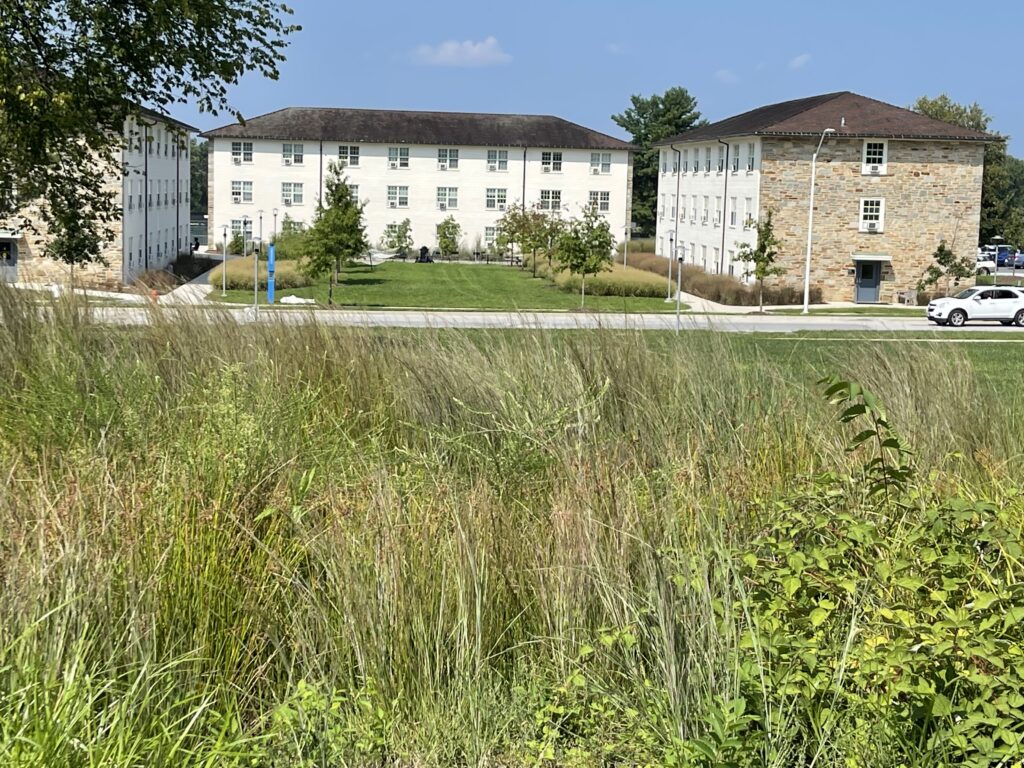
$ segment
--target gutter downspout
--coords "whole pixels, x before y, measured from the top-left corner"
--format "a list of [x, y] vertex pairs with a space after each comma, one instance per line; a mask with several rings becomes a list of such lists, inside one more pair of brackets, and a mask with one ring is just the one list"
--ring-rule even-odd
[[180, 217], [181, 207], [181, 189], [180, 180], [181, 146], [176, 135], [175, 140], [178, 145], [176, 152], [176, 247], [176, 258], [181, 255]]
[[319, 203], [322, 207], [323, 203], [324, 175], [323, 140], [319, 140]]
[[[676, 176], [675, 213], [672, 224], [672, 231], [676, 233], [676, 237], [674, 241], [673, 253], [670, 254], [668, 276], [671, 297], [672, 269], [672, 262], [676, 260], [676, 256], [675, 249], [678, 248], [678, 234], [679, 206], [681, 175], [681, 152], [673, 143], [668, 146], [676, 154], [675, 164]], [[680, 274], [676, 277], [681, 278], [681, 263], [676, 267]], [[681, 279], [676, 279], [680, 286], [678, 290], [681, 290]]]
[[143, 147], [144, 157], [144, 199], [145, 203], [144, 214], [144, 271], [148, 271], [149, 249], [149, 235], [148, 222], [149, 206], [151, 199], [150, 183], [148, 169], [149, 164], [148, 159], [150, 151], [149, 134], [149, 124], [145, 122], [144, 141]]
[[728, 185], [730, 172], [730, 164], [729, 166], [731, 145], [727, 142], [718, 139], [718, 143], [725, 145], [726, 148], [724, 173], [725, 175], [722, 208], [722, 222], [721, 220], [722, 231], [721, 246], [719, 264], [719, 275], [724, 272], [725, 247], [726, 233], [726, 218], [728, 199]]

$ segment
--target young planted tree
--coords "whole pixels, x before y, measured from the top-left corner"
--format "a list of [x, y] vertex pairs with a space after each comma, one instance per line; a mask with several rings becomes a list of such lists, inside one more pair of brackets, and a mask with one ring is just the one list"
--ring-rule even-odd
[[945, 279], [945, 292], [949, 295], [951, 285], [958, 285], [963, 280], [971, 278], [975, 275], [977, 264], [975, 257], [971, 254], [959, 257], [942, 239], [933, 255], [934, 262], [929, 266], [917, 286], [921, 291], [938, 284], [940, 280]]
[[389, 225], [381, 239], [381, 247], [386, 250], [390, 250], [402, 256], [406, 256], [413, 246], [413, 241], [411, 233], [411, 220], [407, 218], [400, 223]]
[[738, 252], [738, 258], [743, 261], [750, 262], [753, 266], [746, 271], [745, 276], [749, 277], [753, 276], [758, 282], [758, 290], [759, 312], [763, 313], [763, 296], [764, 280], [770, 277], [784, 274], [785, 270], [776, 264], [781, 243], [774, 233], [773, 216], [770, 208], [763, 219], [755, 223], [757, 235], [756, 245], [752, 248], [748, 245], [744, 245]]
[[[231, 111], [226, 88], [251, 71], [276, 80], [288, 36], [299, 28], [284, 21], [292, 11], [278, 0], [121, 0], [117, 2], [84, 2], [73, 0], [34, 0], [30, 2], [4, 3], [0, 18], [0, 177], [0, 227], [33, 230], [42, 222], [54, 237], [44, 253], [71, 264], [99, 260], [103, 242], [113, 238], [112, 225], [122, 214], [108, 178], [122, 173], [119, 150], [125, 141], [125, 119], [139, 115], [143, 103], [164, 115], [173, 104], [192, 103], [205, 112]], [[25, 214], [28, 204], [38, 204], [38, 214]]]
[[585, 282], [586, 276], [610, 269], [612, 264], [612, 253], [615, 242], [607, 220], [589, 206], [580, 218], [571, 219], [565, 223], [558, 237], [555, 257], [558, 271], [568, 271], [572, 274], [581, 276], [581, 308], [585, 302]]
[[442, 257], [447, 256], [451, 254], [458, 253], [463, 230], [453, 216], [449, 215], [444, 221], [437, 225], [437, 243]]
[[510, 206], [498, 224], [500, 234], [498, 238], [502, 245], [509, 247], [517, 243], [522, 254], [532, 253], [533, 275], [536, 278], [536, 262], [537, 252], [548, 247], [551, 222], [556, 219], [535, 208], [529, 208], [521, 204]]
[[331, 273], [328, 295], [328, 304], [333, 304], [333, 295], [340, 269], [366, 253], [369, 247], [362, 218], [363, 206], [353, 195], [342, 174], [341, 166], [332, 161], [325, 184], [326, 190], [324, 199], [319, 202], [314, 222], [305, 239], [300, 269], [308, 276], [315, 278]]

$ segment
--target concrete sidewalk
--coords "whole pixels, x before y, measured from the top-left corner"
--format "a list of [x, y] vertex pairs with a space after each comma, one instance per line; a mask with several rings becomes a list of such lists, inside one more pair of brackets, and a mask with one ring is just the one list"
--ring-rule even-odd
[[[198, 276], [189, 282], [176, 288], [158, 299], [158, 303], [162, 305], [199, 305], [206, 304], [213, 287], [210, 283], [210, 276], [214, 268]], [[205, 258], [218, 259], [223, 263], [225, 259], [219, 254], [199, 251]], [[229, 255], [228, 259], [237, 258]]]

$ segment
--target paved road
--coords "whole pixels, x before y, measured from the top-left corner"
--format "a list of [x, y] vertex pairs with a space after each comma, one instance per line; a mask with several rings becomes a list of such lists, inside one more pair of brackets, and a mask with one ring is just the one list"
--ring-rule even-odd
[[[676, 328], [676, 317], [670, 314], [534, 313], [455, 311], [266, 310], [254, 315], [252, 309], [213, 309], [160, 307], [157, 311], [161, 317], [212, 321], [230, 319], [243, 324], [256, 322], [295, 325], [314, 323], [333, 326], [418, 328], [505, 329], [611, 329], [672, 330]], [[914, 318], [855, 316], [826, 316], [682, 315], [681, 330], [710, 329], [734, 332], [786, 333], [800, 331], [934, 332], [951, 340], [964, 335], [962, 330], [936, 327], [922, 317]], [[156, 316], [151, 308], [123, 307], [100, 307], [92, 310], [95, 319], [101, 322], [124, 325], [142, 325], [151, 323]], [[991, 324], [972, 324], [967, 329], [1004, 332], [1008, 339], [1024, 339], [1024, 329]]]

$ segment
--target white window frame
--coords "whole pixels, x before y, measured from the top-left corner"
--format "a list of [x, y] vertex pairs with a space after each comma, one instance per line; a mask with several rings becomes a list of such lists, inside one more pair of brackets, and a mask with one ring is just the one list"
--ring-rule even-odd
[[304, 187], [303, 183], [293, 182], [282, 182], [281, 187], [281, 200], [283, 205], [302, 205], [304, 201]]
[[230, 144], [233, 163], [236, 160], [243, 164], [251, 164], [253, 161], [253, 142], [249, 141], [234, 141]]
[[507, 188], [487, 188], [485, 195], [485, 208], [488, 210], [503, 210], [507, 204]]
[[[238, 203], [243, 204], [251, 204], [253, 201], [253, 181], [231, 180], [231, 187], [232, 203], [234, 203], [236, 197], [239, 198]], [[157, 193], [157, 199], [159, 202], [159, 190]]]
[[682, 149], [682, 173], [688, 173], [690, 169], [689, 149]]
[[443, 166], [445, 170], [457, 170], [459, 166], [459, 149], [455, 148], [438, 148], [438, 166], [440, 170]]
[[691, 202], [690, 223], [696, 223], [697, 219], [697, 201], [698, 199], [696, 195], [691, 195]]
[[590, 191], [588, 195], [588, 201], [591, 206], [596, 208], [599, 213], [606, 213], [610, 212], [610, 191]]
[[489, 149], [487, 152], [487, 170], [491, 172], [508, 172], [508, 150], [496, 149]]
[[[868, 198], [861, 198], [859, 205], [859, 231], [863, 233], [879, 233], [884, 232], [885, 220], [885, 199], [878, 197], [872, 197]], [[878, 203], [878, 208], [877, 212], [868, 213], [866, 209], [867, 204]], [[877, 223], [876, 229], [872, 230], [868, 230], [868, 224], [873, 221]], [[869, 216], [873, 218], [866, 218]]]
[[732, 173], [738, 173], [740, 166], [740, 145], [732, 145], [730, 149], [732, 154], [731, 163], [731, 169]]
[[722, 214], [722, 196], [715, 196], [714, 225], [716, 228], [720, 226], [721, 222]]
[[756, 162], [756, 146], [754, 142], [747, 142], [747, 153], [746, 170], [749, 174], [755, 170]]
[[349, 184], [348, 186], [353, 200], [357, 203], [359, 203], [359, 185]]
[[711, 159], [712, 151], [710, 146], [705, 147], [705, 157], [704, 172], [707, 174], [711, 172]]
[[709, 214], [710, 200], [709, 196], [705, 195], [702, 200], [703, 204], [703, 208], [702, 212], [701, 223], [704, 225], [708, 224], [709, 220]]
[[[888, 151], [888, 141], [880, 139], [866, 139], [863, 144], [862, 155], [862, 175], [887, 175]], [[869, 145], [879, 145], [880, 144], [882, 148], [882, 155], [881, 162], [870, 162], [868, 158]], [[872, 172], [872, 166], [877, 166], [877, 172]]]
[[548, 150], [550, 151], [542, 151], [541, 156], [541, 161], [542, 169], [546, 169], [546, 172], [557, 173], [562, 172], [563, 154], [561, 151]]
[[253, 225], [253, 221], [250, 217], [249, 219], [231, 219], [231, 227], [232, 237], [242, 234], [243, 240], [252, 240]]
[[409, 186], [389, 185], [387, 188], [387, 199], [389, 208], [393, 207], [401, 209], [409, 207]]
[[738, 213], [737, 209], [738, 205], [738, 197], [730, 197], [729, 226], [733, 228], [737, 227], [738, 217]]
[[360, 145], [339, 145], [338, 154], [339, 159], [343, 167], [359, 167], [360, 149]]
[[409, 169], [409, 147], [388, 147], [388, 156], [389, 168], [405, 169]]
[[754, 221], [753, 208], [753, 198], [747, 197], [745, 200], [745, 215], [743, 223], [743, 229], [747, 230], [751, 229]]
[[561, 211], [561, 190], [540, 190], [540, 201], [539, 206], [540, 210], [551, 211]]
[[724, 145], [719, 145], [718, 148], [717, 173], [722, 173], [726, 170], [725, 165], [725, 161], [726, 149]]
[[282, 143], [282, 163], [294, 165], [304, 165], [304, 143]]
[[483, 242], [485, 246], [490, 247], [494, 245], [496, 241], [498, 228], [495, 226], [485, 226], [484, 233]]
[[437, 206], [439, 210], [458, 210], [458, 187], [436, 187], [436, 196]]
[[596, 169], [599, 174], [609, 174], [611, 171], [611, 152], [591, 152], [590, 159], [591, 174]]

